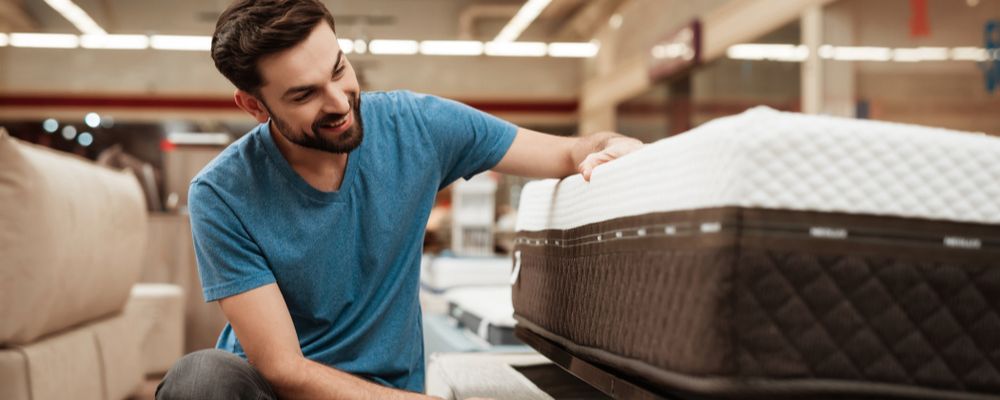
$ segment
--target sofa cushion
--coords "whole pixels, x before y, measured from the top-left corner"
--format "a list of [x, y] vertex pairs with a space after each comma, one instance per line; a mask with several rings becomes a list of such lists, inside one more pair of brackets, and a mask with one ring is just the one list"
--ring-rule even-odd
[[[12, 373], [1, 379], [7, 381], [10, 376], [11, 382], [4, 382], [0, 394], [2, 398], [13, 400], [27, 399], [36, 400], [61, 399], [69, 397], [82, 400], [98, 400], [105, 399], [101, 371], [100, 356], [93, 331], [86, 328], [78, 328], [45, 339], [27, 346], [0, 350], [0, 370]], [[24, 377], [24, 381], [13, 381], [14, 377]]]
[[129, 174], [97, 166], [85, 159], [16, 140], [0, 130], [0, 204], [4, 205], [0, 210], [0, 284], [0, 345], [27, 344], [38, 338], [121, 310], [129, 296], [131, 287], [138, 277], [146, 240], [146, 212], [142, 192], [134, 177]]
[[142, 375], [139, 348], [140, 334], [131, 328], [132, 320], [123, 313], [42, 338], [31, 344], [0, 349], [0, 399], [6, 400], [91, 399], [123, 399], [136, 392], [142, 381]]
[[165, 374], [184, 353], [184, 290], [178, 285], [152, 283], [144, 283], [133, 286], [131, 298], [125, 309], [125, 313], [129, 320], [130, 328], [141, 336], [140, 347], [142, 370], [147, 374]]

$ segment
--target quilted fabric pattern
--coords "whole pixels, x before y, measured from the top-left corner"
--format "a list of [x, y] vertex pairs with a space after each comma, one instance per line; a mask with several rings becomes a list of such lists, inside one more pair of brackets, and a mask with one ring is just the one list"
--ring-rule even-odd
[[957, 389], [985, 393], [1000, 393], [1000, 270], [995, 265], [906, 260], [886, 257], [823, 256], [799, 252], [756, 250], [743, 253], [738, 270], [736, 325], [744, 328], [736, 331], [741, 375], [780, 378], [824, 378], [895, 383], [945, 389]]
[[787, 113], [757, 107], [739, 115], [714, 120], [684, 134], [661, 140], [625, 157], [597, 168], [588, 184], [579, 175], [560, 180], [533, 181], [523, 189], [517, 231], [539, 231], [547, 229], [567, 229], [621, 217], [666, 211], [733, 206], [875, 215], [1000, 224], [1000, 137], [902, 124]]
[[727, 359], [731, 357], [727, 327], [730, 316], [719, 315], [727, 309], [728, 286], [723, 277], [734, 263], [734, 252], [655, 251], [647, 253], [618, 253], [555, 259], [527, 251], [522, 257], [523, 269], [514, 290], [514, 305], [517, 314], [579, 345], [601, 349], [670, 370], [694, 374], [734, 374]]

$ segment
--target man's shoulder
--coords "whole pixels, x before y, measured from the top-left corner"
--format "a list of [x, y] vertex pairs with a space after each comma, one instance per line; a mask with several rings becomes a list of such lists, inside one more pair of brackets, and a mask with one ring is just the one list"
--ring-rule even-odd
[[426, 101], [435, 101], [443, 99], [437, 96], [405, 90], [394, 90], [392, 91], [370, 91], [362, 93], [362, 103], [381, 111], [397, 112], [401, 112], [419, 111], [419, 104]]
[[195, 192], [206, 186], [211, 187], [215, 190], [225, 190], [235, 185], [241, 185], [243, 180], [253, 176], [252, 168], [257, 163], [253, 158], [260, 158], [264, 155], [260, 150], [256, 133], [259, 127], [252, 130], [226, 147], [219, 154], [197, 173], [190, 183], [190, 192]]

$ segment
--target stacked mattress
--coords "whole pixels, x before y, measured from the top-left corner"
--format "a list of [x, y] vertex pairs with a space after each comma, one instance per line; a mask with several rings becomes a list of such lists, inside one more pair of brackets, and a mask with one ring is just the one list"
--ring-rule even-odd
[[510, 273], [512, 263], [510, 257], [433, 257], [425, 256], [421, 262], [421, 288], [434, 293], [443, 293], [449, 289], [461, 287], [509, 285]]
[[448, 313], [456, 322], [458, 326], [472, 333], [490, 346], [517, 345], [523, 344], [514, 335], [514, 327], [516, 322], [513, 318], [513, 308], [511, 304], [511, 287], [506, 286], [462, 288], [451, 290], [444, 295], [448, 301]]
[[684, 134], [657, 142], [596, 170], [588, 184], [579, 177], [530, 183], [523, 191], [517, 229], [513, 299], [517, 323], [576, 354], [659, 391], [711, 397], [889, 397], [951, 399], [997, 398], [1000, 391], [1000, 139], [984, 135], [898, 124], [801, 115], [757, 108], [736, 116], [719, 119]]

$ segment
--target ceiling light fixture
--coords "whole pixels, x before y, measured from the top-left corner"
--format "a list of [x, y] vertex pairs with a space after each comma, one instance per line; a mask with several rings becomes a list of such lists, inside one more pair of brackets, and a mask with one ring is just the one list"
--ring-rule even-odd
[[419, 53], [419, 42], [412, 40], [372, 40], [368, 45], [368, 51], [376, 55], [411, 55]]
[[[875, 47], [859, 47], [823, 45], [818, 48], [818, 56], [822, 59], [842, 61], [872, 61], [881, 62], [888, 61], [912, 63], [917, 62], [940, 61], [970, 61], [981, 62], [986, 61], [990, 58], [989, 53], [986, 49], [975, 47], [957, 47], [953, 48], [939, 47], [899, 48]], [[791, 62], [800, 62], [808, 58], [809, 50], [805, 45], [777, 44], [739, 44], [728, 47], [726, 56], [731, 59], [744, 60], [761, 60]]]
[[164, 50], [197, 51], [209, 51], [211, 47], [211, 36], [195, 36], [173, 35], [152, 35], [150, 38], [150, 45], [153, 49]]
[[779, 44], [740, 44], [731, 46], [727, 50], [727, 56], [732, 59], [755, 60], [765, 60], [787, 62], [800, 62], [806, 60], [809, 54], [809, 50], [807, 46], [803, 45]]
[[420, 53], [426, 55], [459, 56], [478, 56], [483, 54], [484, 48], [484, 43], [477, 41], [423, 41], [420, 45]]
[[552, 0], [528, 0], [511, 20], [501, 31], [492, 42], [511, 42], [515, 41], [549, 4]]
[[60, 14], [84, 34], [99, 35], [105, 35], [108, 33], [92, 19], [87, 13], [71, 0], [44, 0], [48, 5]]
[[36, 48], [75, 48], [79, 46], [79, 39], [78, 35], [66, 34], [34, 33], [12, 33], [9, 37], [9, 41], [10, 45], [15, 47]]
[[344, 54], [352, 54], [354, 49], [354, 44], [353, 40], [341, 38], [337, 40], [339, 45]]
[[354, 53], [360, 54], [364, 54], [366, 53], [368, 49], [368, 45], [367, 44], [364, 40], [360, 39], [356, 39], [355, 41], [354, 39], [353, 47]]
[[[453, 40], [429, 40], [420, 42], [413, 40], [374, 40], [370, 42], [341, 38], [337, 40], [344, 54], [365, 54], [369, 52], [378, 55], [406, 55], [421, 54], [425, 55], [476, 56], [484, 55], [510, 57], [568, 57], [583, 58], [595, 56], [600, 47], [599, 42], [558, 42], [549, 44], [542, 42], [488, 42]], [[210, 51], [212, 38], [207, 36], [157, 35], [92, 35], [13, 33], [8, 34], [0, 33], [0, 46], [8, 45], [18, 47], [41, 48], [71, 48], [82, 47], [88, 49], [133, 49], [138, 50], [151, 48], [158, 50]]]
[[949, 49], [942, 47], [920, 47], [918, 48], [897, 48], [893, 50], [893, 61], [900, 62], [912, 62], [935, 61], [946, 61], [949, 57]]
[[489, 42], [485, 44], [485, 54], [489, 56], [527, 57], [541, 57], [547, 55], [547, 44], [540, 42]]
[[599, 49], [597, 45], [592, 43], [568, 43], [557, 42], [548, 44], [548, 55], [552, 57], [562, 57], [585, 58], [597, 56], [596, 55]]
[[951, 49], [951, 59], [957, 61], [967, 61], [984, 62], [989, 60], [989, 55], [985, 48], [971, 47], [957, 47]]
[[143, 35], [80, 35], [80, 47], [92, 49], [126, 49], [139, 50], [149, 48], [150, 44], [150, 40], [149, 36]]
[[842, 46], [836, 46], [833, 50], [832, 59], [839, 61], [871, 61], [882, 62], [892, 60], [893, 50], [886, 47], [864, 47]]

